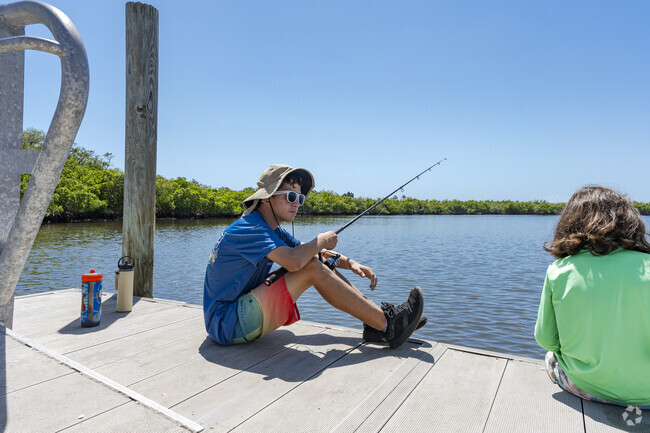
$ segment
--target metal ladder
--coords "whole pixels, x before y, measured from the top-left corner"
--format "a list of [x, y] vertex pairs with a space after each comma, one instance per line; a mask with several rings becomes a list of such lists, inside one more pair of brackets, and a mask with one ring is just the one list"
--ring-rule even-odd
[[[42, 2], [34, 1], [20, 1], [9, 4], [0, 4], [0, 324], [11, 329], [13, 322], [13, 300], [16, 286], [53, 194], [86, 109], [89, 87], [89, 70], [87, 57], [81, 37], [71, 20], [57, 8]], [[57, 55], [61, 61], [61, 88], [58, 103], [41, 150], [22, 150], [24, 71], [24, 50], [30, 49]], [[49, 29], [55, 40], [25, 36], [25, 25], [42, 24]], [[24, 195], [20, 200], [20, 182], [22, 174], [32, 174]]]

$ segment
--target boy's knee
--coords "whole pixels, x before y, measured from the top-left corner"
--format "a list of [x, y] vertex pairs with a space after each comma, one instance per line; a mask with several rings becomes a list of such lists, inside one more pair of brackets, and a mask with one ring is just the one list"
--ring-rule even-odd
[[326, 265], [317, 258], [313, 257], [305, 266], [302, 270], [307, 274], [312, 286], [319, 281], [323, 281], [323, 278], [328, 277], [335, 275], [333, 270], [329, 269]]
[[314, 257], [304, 266], [306, 267], [302, 268], [307, 270], [311, 273], [320, 273], [328, 269], [318, 258]]
[[293, 297], [297, 289], [301, 293], [307, 288], [316, 284], [320, 281], [323, 281], [324, 272], [333, 272], [320, 261], [316, 258], [312, 258], [298, 271], [289, 273], [286, 278], [288, 288]]

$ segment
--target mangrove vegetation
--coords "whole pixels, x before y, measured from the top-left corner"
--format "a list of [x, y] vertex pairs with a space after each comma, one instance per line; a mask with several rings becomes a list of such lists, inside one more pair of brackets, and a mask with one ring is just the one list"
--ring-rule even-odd
[[[112, 155], [108, 153], [100, 156], [93, 151], [74, 144], [72, 148], [46, 214], [45, 221], [70, 221], [96, 219], [118, 219], [122, 217], [124, 173], [111, 165]], [[162, 218], [187, 218], [236, 217], [242, 213], [241, 201], [254, 192], [253, 188], [236, 191], [225, 187], [215, 188], [181, 177], [170, 179], [157, 175], [156, 184], [156, 216]], [[551, 203], [539, 200], [529, 202], [480, 200], [421, 200], [404, 196], [389, 198], [369, 214], [393, 215], [397, 214], [472, 215], [498, 214], [527, 215], [548, 215], [557, 214], [564, 208], [564, 203]], [[314, 191], [301, 209], [301, 213], [307, 215], [352, 215], [360, 213], [380, 199], [355, 197], [351, 191], [341, 195], [330, 191]], [[23, 131], [23, 149], [40, 149], [44, 140], [44, 132], [34, 129]], [[634, 202], [643, 215], [650, 215], [650, 203]], [[21, 195], [25, 190], [30, 175], [22, 175]]]

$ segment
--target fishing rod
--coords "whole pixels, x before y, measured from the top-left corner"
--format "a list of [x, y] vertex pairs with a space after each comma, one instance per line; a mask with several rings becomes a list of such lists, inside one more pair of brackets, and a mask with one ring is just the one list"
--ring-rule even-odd
[[[402, 185], [393, 191], [385, 197], [371, 206], [334, 232], [337, 235], [383, 202], [412, 182], [428, 171], [430, 171], [436, 166], [441, 164], [446, 158], [443, 159], [432, 165]], [[285, 268], [280, 268], [269, 274], [264, 281], [265, 285], [269, 286], [283, 276], [288, 272]], [[338, 254], [329, 258], [325, 263], [330, 269], [334, 269], [338, 264], [338, 259], [341, 254]]]

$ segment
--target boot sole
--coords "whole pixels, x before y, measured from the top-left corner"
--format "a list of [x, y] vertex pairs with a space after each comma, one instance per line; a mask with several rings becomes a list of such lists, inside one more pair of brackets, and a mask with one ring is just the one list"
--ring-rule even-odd
[[409, 325], [402, 333], [399, 337], [389, 342], [389, 346], [391, 349], [395, 349], [402, 345], [412, 334], [415, 330], [419, 322], [423, 312], [423, 295], [420, 287], [417, 286], [414, 288], [418, 290], [419, 295], [418, 310], [414, 319]]
[[[364, 329], [363, 338], [367, 343], [385, 344], [389, 344], [384, 341], [379, 337], [380, 332], [375, 330], [372, 334], [368, 335]], [[428, 322], [427, 316], [422, 315], [416, 327], [414, 332], [420, 329], [425, 326]]]

